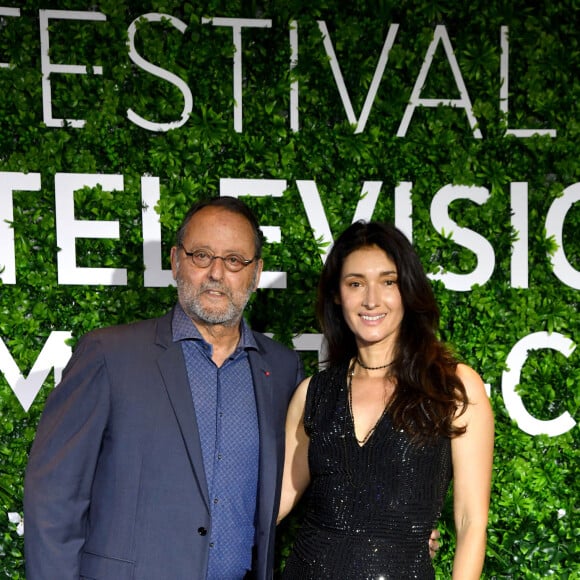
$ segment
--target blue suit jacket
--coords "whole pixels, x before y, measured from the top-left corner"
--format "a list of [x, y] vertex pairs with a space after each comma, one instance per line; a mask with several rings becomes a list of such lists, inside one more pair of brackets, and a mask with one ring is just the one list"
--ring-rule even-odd
[[[172, 343], [171, 312], [164, 317], [90, 332], [80, 340], [59, 384], [48, 397], [27, 466], [24, 495], [26, 572], [28, 580], [76, 580], [83, 578], [110, 580], [205, 580], [211, 527], [208, 493], [194, 409], [180, 343]], [[261, 580], [272, 577], [275, 525], [283, 465], [285, 416], [290, 397], [303, 374], [298, 354], [260, 334], [254, 333], [259, 349], [248, 352], [255, 390], [260, 432], [260, 455], [255, 576]]]

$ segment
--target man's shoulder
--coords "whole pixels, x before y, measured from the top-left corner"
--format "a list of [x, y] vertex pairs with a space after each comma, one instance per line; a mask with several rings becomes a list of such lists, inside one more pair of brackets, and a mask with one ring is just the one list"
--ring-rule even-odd
[[79, 338], [79, 342], [96, 341], [108, 343], [115, 342], [118, 340], [137, 340], [146, 338], [151, 341], [151, 337], [157, 335], [160, 329], [170, 333], [171, 329], [171, 311], [159, 317], [133, 321], [94, 329], [89, 331]]
[[256, 331], [252, 331], [258, 347], [258, 352], [250, 351], [250, 361], [256, 363], [261, 359], [261, 364], [265, 364], [269, 368], [278, 372], [280, 377], [284, 377], [283, 383], [289, 388], [288, 393], [289, 397], [294, 389], [304, 376], [304, 371], [302, 362], [298, 352], [265, 334]]
[[252, 331], [252, 333], [260, 349], [261, 349], [265, 352], [272, 352], [279, 353], [282, 355], [290, 355], [295, 357], [298, 356], [294, 350], [269, 336], [263, 333], [255, 331]]

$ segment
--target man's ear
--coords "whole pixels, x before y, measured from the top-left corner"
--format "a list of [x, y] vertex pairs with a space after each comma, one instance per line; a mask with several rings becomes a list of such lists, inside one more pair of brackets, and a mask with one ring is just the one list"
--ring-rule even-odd
[[171, 249], [171, 266], [173, 278], [175, 280], [177, 275], [178, 265], [178, 259], [177, 255], [178, 249], [175, 245]]
[[263, 260], [259, 259], [257, 263], [257, 270], [256, 274], [255, 285], [253, 289], [254, 292], [258, 289], [260, 280], [261, 274], [263, 270]]

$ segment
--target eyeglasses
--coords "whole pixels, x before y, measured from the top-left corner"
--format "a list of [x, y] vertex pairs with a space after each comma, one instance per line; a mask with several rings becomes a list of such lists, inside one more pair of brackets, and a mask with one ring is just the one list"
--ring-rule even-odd
[[192, 252], [187, 251], [181, 243], [179, 246], [190, 259], [195, 266], [202, 268], [208, 268], [214, 260], [218, 259], [222, 260], [226, 269], [232, 272], [238, 272], [256, 260], [256, 257], [250, 259], [246, 259], [241, 255], [234, 253], [227, 254], [226, 256], [220, 256], [214, 255], [211, 251], [199, 249]]

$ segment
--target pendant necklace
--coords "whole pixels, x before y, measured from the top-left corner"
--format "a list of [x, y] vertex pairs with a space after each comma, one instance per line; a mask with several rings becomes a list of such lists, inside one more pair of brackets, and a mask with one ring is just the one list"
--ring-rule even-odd
[[379, 417], [374, 425], [368, 432], [363, 439], [359, 439], [356, 434], [352, 400], [352, 381], [356, 364], [357, 363], [363, 368], [367, 370], [377, 370], [389, 367], [392, 363], [377, 367], [368, 367], [361, 363], [357, 357], [349, 369], [347, 387], [349, 411], [351, 416], [354, 436], [360, 447], [363, 447], [374, 433], [387, 412], [388, 407], [388, 403], [386, 404], [380, 417]]

